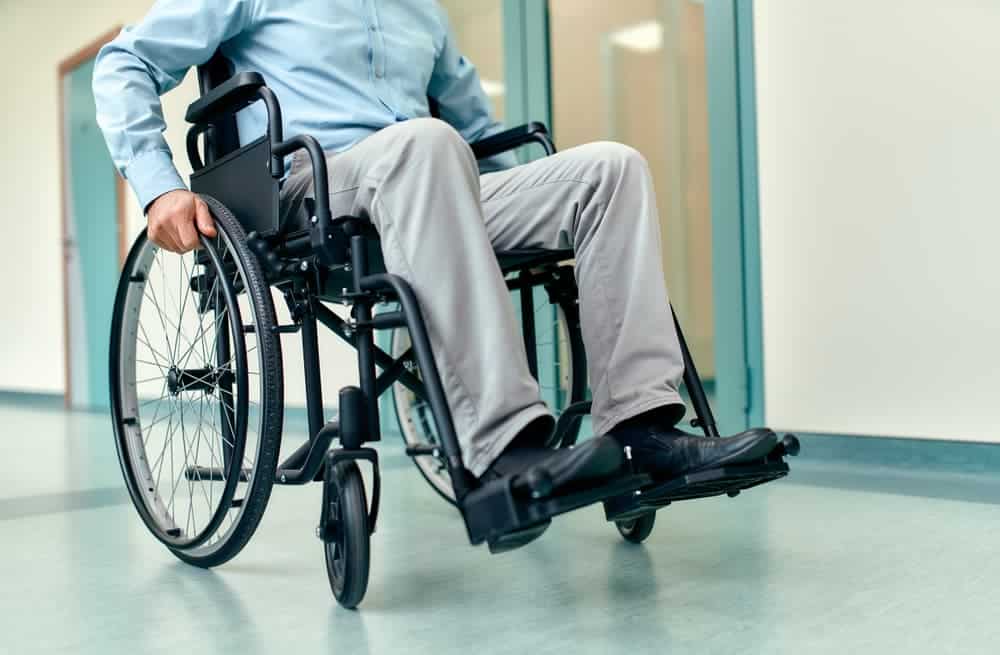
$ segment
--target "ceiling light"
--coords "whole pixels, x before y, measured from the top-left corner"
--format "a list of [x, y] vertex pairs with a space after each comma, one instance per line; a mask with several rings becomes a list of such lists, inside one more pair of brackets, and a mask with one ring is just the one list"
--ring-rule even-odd
[[663, 25], [657, 20], [648, 20], [626, 27], [611, 33], [608, 37], [613, 44], [633, 51], [646, 53], [655, 51], [661, 48], [663, 43]]
[[481, 85], [486, 95], [492, 97], [502, 96], [505, 92], [505, 87], [504, 83], [489, 79], [481, 79]]

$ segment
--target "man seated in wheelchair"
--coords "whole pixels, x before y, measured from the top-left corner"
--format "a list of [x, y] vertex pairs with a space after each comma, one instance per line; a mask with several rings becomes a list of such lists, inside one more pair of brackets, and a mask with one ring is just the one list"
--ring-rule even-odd
[[[386, 269], [411, 284], [425, 320], [468, 472], [485, 481], [541, 464], [551, 472], [555, 486], [600, 485], [632, 467], [657, 479], [764, 457], [777, 446], [777, 436], [765, 429], [714, 439], [683, 433], [677, 426], [686, 411], [679, 390], [685, 365], [670, 309], [662, 268], [660, 224], [650, 171], [641, 153], [612, 141], [586, 144], [520, 166], [510, 151], [478, 163], [469, 143], [501, 132], [474, 66], [461, 55], [442, 9], [428, 0], [359, 3], [353, 0], [158, 0], [140, 24], [127, 28], [100, 52], [93, 81], [99, 120], [117, 167], [132, 187], [147, 216], [149, 238], [162, 248], [179, 254], [196, 248], [200, 234], [214, 237], [215, 227], [205, 202], [185, 188], [162, 133], [165, 128], [159, 96], [177, 86], [191, 67], [204, 64], [219, 49], [238, 71], [259, 71], [281, 102], [285, 134], [315, 136], [327, 155], [330, 214], [364, 216], [379, 233]], [[545, 449], [555, 421], [526, 362], [524, 339], [495, 253], [527, 248], [572, 249], [592, 401], [594, 437], [571, 449]], [[301, 150], [288, 160], [280, 191], [282, 223], [302, 224], [314, 183], [308, 157]], [[264, 132], [267, 117], [259, 104], [239, 113], [239, 135], [254, 138]]]

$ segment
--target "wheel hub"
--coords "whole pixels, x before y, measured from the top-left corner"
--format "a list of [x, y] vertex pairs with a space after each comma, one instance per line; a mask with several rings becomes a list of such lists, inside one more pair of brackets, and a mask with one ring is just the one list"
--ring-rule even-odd
[[235, 376], [231, 370], [222, 370], [208, 367], [193, 369], [181, 369], [174, 366], [169, 369], [167, 376], [167, 384], [169, 392], [175, 396], [184, 391], [201, 391], [210, 394], [219, 386], [231, 386], [235, 380]]

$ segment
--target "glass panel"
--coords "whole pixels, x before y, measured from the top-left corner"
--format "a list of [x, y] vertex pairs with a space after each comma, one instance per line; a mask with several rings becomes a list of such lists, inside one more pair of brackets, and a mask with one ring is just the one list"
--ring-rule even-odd
[[646, 156], [654, 178], [662, 226], [665, 275], [673, 302], [703, 378], [714, 378], [711, 236], [709, 192], [708, 127], [705, 52], [704, 7], [700, 1], [677, 0], [550, 0], [553, 118], [553, 128], [558, 146], [563, 149], [595, 140], [614, 140], [633, 146]]
[[442, 0], [441, 4], [447, 12], [458, 41], [462, 54], [475, 65], [479, 72], [484, 90], [492, 102], [495, 116], [502, 121], [504, 117], [505, 86], [504, 79], [504, 68], [502, 0]]

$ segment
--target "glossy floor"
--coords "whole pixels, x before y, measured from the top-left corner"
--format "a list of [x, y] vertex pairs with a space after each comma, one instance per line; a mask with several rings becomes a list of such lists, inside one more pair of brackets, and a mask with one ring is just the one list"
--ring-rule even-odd
[[[359, 612], [338, 609], [328, 590], [319, 542], [313, 537], [320, 487], [276, 489], [261, 528], [247, 549], [232, 563], [209, 573], [180, 564], [144, 531], [122, 489], [106, 417], [0, 403], [0, 454], [7, 474], [0, 488], [0, 653], [235, 653], [246, 655], [261, 653], [575, 653], [838, 653], [996, 653], [1000, 637], [1000, 511], [988, 481], [908, 475], [902, 480], [799, 460], [792, 477], [737, 498], [681, 503], [661, 512], [653, 535], [642, 548], [624, 544], [596, 506], [559, 519], [542, 539], [521, 550], [499, 556], [468, 546], [459, 518], [429, 490], [394, 443], [383, 443], [385, 483], [384, 512], [373, 542], [373, 571], [368, 595]], [[973, 490], [941, 497], [934, 489]]]

